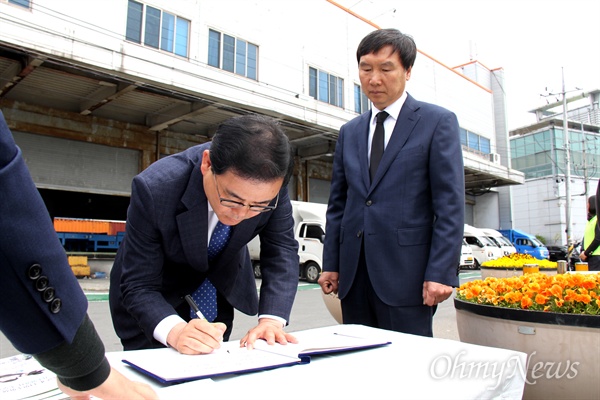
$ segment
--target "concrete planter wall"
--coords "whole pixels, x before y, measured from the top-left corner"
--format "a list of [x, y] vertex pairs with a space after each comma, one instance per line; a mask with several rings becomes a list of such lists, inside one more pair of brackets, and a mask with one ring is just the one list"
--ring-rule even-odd
[[481, 345], [517, 350], [528, 354], [527, 380], [523, 399], [600, 399], [600, 316], [553, 313], [496, 307], [475, 304], [454, 298], [459, 336], [461, 341]]

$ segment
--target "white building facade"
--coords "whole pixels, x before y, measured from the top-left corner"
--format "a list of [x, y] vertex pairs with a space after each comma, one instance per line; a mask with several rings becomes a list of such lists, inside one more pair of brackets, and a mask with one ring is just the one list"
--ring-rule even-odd
[[[209, 140], [220, 122], [230, 117], [246, 113], [261, 113], [280, 120], [296, 150], [296, 170], [289, 188], [291, 199], [327, 202], [333, 150], [340, 126], [370, 108], [360, 89], [356, 56], [357, 45], [364, 36], [379, 27], [330, 0], [298, 1], [185, 0], [169, 1], [106, 0], [100, 1], [0, 0], [0, 107], [12, 129], [51, 213], [56, 216], [121, 219], [102, 204], [115, 200], [121, 210], [129, 193], [129, 183], [134, 175], [159, 158]], [[510, 208], [510, 199], [498, 188], [524, 183], [524, 174], [510, 168], [504, 94], [496, 85], [503, 83], [503, 70], [491, 71], [475, 61], [452, 69], [438, 61], [420, 50], [406, 90], [417, 99], [444, 106], [457, 114], [463, 142], [467, 198], [465, 223], [495, 228], [500, 226], [504, 208]], [[102, 213], [84, 205], [96, 202]], [[79, 210], [73, 215], [63, 215], [70, 210]]]

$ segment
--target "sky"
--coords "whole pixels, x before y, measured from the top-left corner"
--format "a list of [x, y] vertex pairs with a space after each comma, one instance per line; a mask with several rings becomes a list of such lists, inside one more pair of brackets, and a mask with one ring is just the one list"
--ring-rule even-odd
[[[600, 89], [600, 0], [335, 0], [340, 4], [383, 28], [396, 28], [414, 37], [418, 49], [451, 68], [475, 59], [490, 69], [504, 68], [508, 111], [508, 129], [513, 130], [535, 122], [535, 116], [530, 110], [558, 100], [562, 100], [564, 71], [564, 89], [568, 97], [587, 91]], [[415, 72], [419, 66], [417, 57]]]

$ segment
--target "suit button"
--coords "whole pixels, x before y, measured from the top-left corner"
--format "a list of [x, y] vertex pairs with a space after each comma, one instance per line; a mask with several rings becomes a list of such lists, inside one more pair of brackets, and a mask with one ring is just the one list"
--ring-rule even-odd
[[45, 290], [48, 286], [49, 281], [47, 277], [45, 276], [40, 276], [35, 282], [35, 287], [37, 291], [41, 292]]
[[42, 294], [43, 299], [46, 303], [50, 303], [55, 297], [55, 290], [54, 288], [50, 286], [45, 289]]
[[40, 265], [38, 264], [32, 264], [28, 269], [27, 273], [29, 278], [33, 280], [37, 279], [40, 277], [42, 269]]
[[356, 235], [357, 238], [360, 238], [362, 235], [362, 231], [358, 231]]
[[366, 206], [371, 206], [372, 204], [372, 200], [369, 200], [366, 202]]
[[59, 312], [61, 308], [62, 304], [62, 302], [60, 298], [55, 298], [50, 304], [50, 311], [55, 314]]

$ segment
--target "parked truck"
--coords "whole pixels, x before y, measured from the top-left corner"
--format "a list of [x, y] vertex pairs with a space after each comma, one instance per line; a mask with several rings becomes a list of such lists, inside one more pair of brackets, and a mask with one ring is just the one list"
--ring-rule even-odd
[[[296, 201], [291, 201], [293, 210], [294, 226], [294, 233], [299, 245], [298, 256], [299, 254], [299, 278], [305, 280], [310, 283], [316, 283], [322, 271], [322, 261], [325, 230], [326, 211], [327, 205], [325, 204]], [[262, 275], [260, 269], [260, 241], [258, 235], [247, 245], [253, 265], [255, 278], [260, 278]]]
[[508, 256], [511, 254], [516, 253], [517, 251], [514, 245], [505, 237], [498, 231], [493, 229], [487, 228], [481, 228], [481, 231], [503, 251], [503, 255]]
[[67, 252], [116, 252], [118, 249], [124, 237], [126, 225], [125, 221], [102, 220], [54, 217], [53, 224], [59, 240]]
[[502, 250], [494, 243], [479, 229], [465, 223], [464, 228], [463, 238], [470, 246], [473, 252], [473, 256], [475, 260], [474, 265], [475, 269], [479, 269], [482, 263], [489, 260], [493, 260], [502, 257]]
[[459, 270], [464, 269], [472, 269], [475, 267], [474, 260], [473, 252], [471, 248], [467, 242], [463, 239], [461, 249], [461, 253], [459, 263]]
[[529, 254], [538, 259], [549, 259], [549, 251], [535, 236], [516, 229], [511, 229], [509, 230], [499, 230], [500, 233], [511, 241], [515, 247], [518, 253]]

